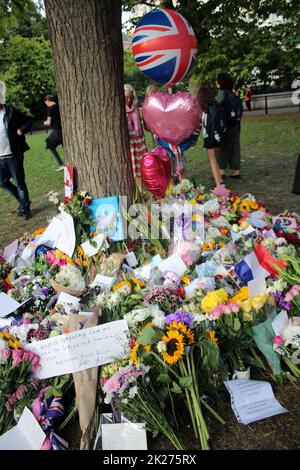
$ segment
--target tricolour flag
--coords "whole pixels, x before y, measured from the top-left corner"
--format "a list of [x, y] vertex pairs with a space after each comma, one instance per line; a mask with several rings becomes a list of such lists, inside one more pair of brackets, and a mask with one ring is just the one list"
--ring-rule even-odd
[[248, 254], [245, 258], [236, 265], [235, 266], [235, 271], [238, 277], [245, 286], [247, 283], [257, 277], [262, 277], [266, 278], [270, 275], [276, 276], [278, 273], [277, 269], [272, 265], [274, 264], [280, 268], [284, 268], [284, 262], [277, 261], [269, 251], [265, 247], [261, 242], [260, 244], [255, 247], [252, 253]]

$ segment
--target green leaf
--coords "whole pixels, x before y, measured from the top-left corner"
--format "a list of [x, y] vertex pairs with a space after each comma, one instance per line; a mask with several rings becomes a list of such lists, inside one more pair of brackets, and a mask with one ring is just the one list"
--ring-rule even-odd
[[234, 318], [233, 327], [234, 331], [239, 331], [241, 327], [241, 323], [239, 319], [238, 318]]
[[193, 380], [191, 376], [184, 376], [186, 377], [181, 377], [179, 382], [181, 387], [184, 388], [189, 388], [192, 384], [192, 382]]
[[177, 383], [173, 381], [172, 387], [171, 390], [174, 394], [180, 394], [182, 391], [178, 384]]
[[145, 345], [151, 345], [159, 341], [160, 341], [164, 334], [163, 330], [156, 329], [153, 327], [145, 327], [138, 339], [137, 340], [140, 344]]
[[163, 373], [159, 374], [156, 380], [159, 382], [165, 383], [168, 384], [172, 383], [172, 381], [168, 374], [166, 373]]

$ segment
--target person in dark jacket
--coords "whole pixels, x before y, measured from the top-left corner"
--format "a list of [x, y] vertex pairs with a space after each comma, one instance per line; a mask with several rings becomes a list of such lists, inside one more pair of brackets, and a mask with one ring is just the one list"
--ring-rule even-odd
[[[25, 180], [24, 164], [24, 154], [29, 148], [26, 142], [24, 134], [30, 130], [32, 123], [31, 119], [16, 109], [3, 103], [4, 99], [0, 97], [0, 187], [8, 192], [17, 199], [19, 203], [18, 214], [27, 219], [31, 217], [30, 208], [30, 203], [28, 191]], [[10, 180], [13, 179], [15, 184]]]
[[50, 134], [46, 140], [46, 149], [49, 149], [55, 158], [57, 162], [58, 166], [57, 171], [63, 170], [63, 162], [57, 150], [58, 145], [63, 145], [62, 128], [59, 107], [55, 100], [55, 99], [52, 95], [48, 95], [43, 99], [48, 109], [46, 114], [48, 115], [47, 119], [44, 123], [45, 126], [49, 126], [52, 130]]

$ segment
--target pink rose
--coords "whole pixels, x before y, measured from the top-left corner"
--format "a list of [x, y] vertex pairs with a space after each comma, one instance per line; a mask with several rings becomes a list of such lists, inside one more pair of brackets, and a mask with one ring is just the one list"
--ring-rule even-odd
[[29, 317], [25, 317], [22, 322], [22, 324], [26, 325], [24, 324], [30, 324], [31, 323], [31, 319]]
[[240, 309], [239, 305], [235, 302], [231, 302], [233, 303], [230, 303], [230, 307], [233, 313], [238, 313]]
[[283, 340], [282, 336], [278, 335], [273, 338], [273, 343], [278, 346], [282, 346], [283, 344]]
[[224, 305], [223, 310], [224, 313], [227, 314], [233, 313], [232, 312], [230, 305]]
[[16, 396], [18, 400], [21, 400], [23, 398], [27, 388], [26, 385], [23, 384], [19, 386], [15, 393]]

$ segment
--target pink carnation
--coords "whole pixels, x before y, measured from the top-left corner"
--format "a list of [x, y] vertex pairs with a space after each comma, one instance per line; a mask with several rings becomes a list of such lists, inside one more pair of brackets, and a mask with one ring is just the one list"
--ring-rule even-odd
[[283, 344], [283, 340], [282, 336], [278, 335], [273, 338], [273, 343], [278, 346], [282, 346]]
[[105, 384], [103, 388], [104, 392], [107, 394], [111, 394], [118, 391], [120, 387], [120, 384], [118, 379], [116, 376], [112, 376]]

